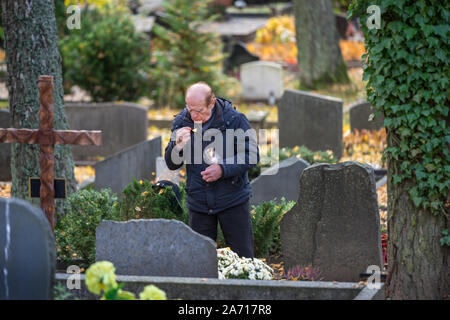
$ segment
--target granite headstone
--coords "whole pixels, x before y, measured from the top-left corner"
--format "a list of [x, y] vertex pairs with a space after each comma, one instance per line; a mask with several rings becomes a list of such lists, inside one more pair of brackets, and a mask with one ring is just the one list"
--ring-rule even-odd
[[279, 103], [278, 116], [280, 147], [286, 147], [305, 146], [313, 151], [322, 151], [331, 150], [338, 159], [342, 156], [343, 119], [342, 100], [337, 98], [320, 95], [302, 91], [288, 89], [284, 93]]
[[53, 233], [46, 217], [40, 209], [23, 200], [12, 198], [0, 198], [0, 300], [40, 300], [53, 299], [53, 287], [55, 272], [56, 256]]
[[148, 121], [147, 108], [136, 104], [126, 102], [122, 103], [108, 102], [110, 103], [66, 103], [65, 109], [70, 130], [102, 130], [102, 142], [101, 146], [72, 146], [73, 156], [75, 160], [82, 160], [86, 159], [90, 160], [98, 156], [103, 157], [107, 157], [147, 139]]
[[114, 192], [120, 194], [125, 187], [132, 182], [133, 178], [137, 180], [144, 179], [152, 180], [156, 171], [156, 158], [161, 155], [161, 138], [160, 136], [151, 140], [143, 141], [107, 158], [104, 160], [95, 164], [95, 180], [94, 185], [97, 190], [105, 188], [109, 188]]
[[112, 262], [116, 269], [116, 273], [120, 275], [192, 277], [213, 278], [218, 278], [218, 266], [216, 246], [213, 240], [194, 231], [181, 221], [161, 219], [144, 219], [140, 220], [131, 220], [124, 222], [102, 221], [96, 230], [96, 261], [106, 260]]
[[256, 206], [260, 204], [264, 201], [274, 200], [275, 198], [279, 201], [283, 196], [288, 201], [297, 201], [299, 196], [299, 185], [300, 177], [304, 169], [309, 166], [309, 163], [297, 157], [291, 157], [275, 165], [264, 171], [255, 179], [251, 181], [252, 195], [250, 199], [250, 205], [254, 205]]
[[311, 264], [321, 272], [321, 277], [326, 281], [358, 282], [360, 273], [365, 272], [369, 266], [374, 265], [382, 268], [380, 222], [373, 169], [367, 165], [351, 161], [337, 164], [314, 164], [304, 170], [300, 180], [300, 196], [295, 206], [283, 216], [280, 228], [282, 251], [286, 270], [297, 265], [305, 266]]
[[359, 101], [348, 107], [349, 111], [351, 131], [354, 131], [355, 129], [360, 130], [366, 129], [367, 130], [378, 130], [384, 127], [384, 117], [381, 115], [375, 116], [370, 122], [369, 119], [371, 115], [376, 113], [368, 102], [364, 101]]
[[247, 100], [269, 100], [271, 94], [275, 99], [279, 99], [283, 93], [283, 84], [282, 77], [283, 71], [281, 65], [275, 62], [261, 61], [256, 61], [254, 62], [246, 63], [241, 65], [240, 78], [243, 98]]

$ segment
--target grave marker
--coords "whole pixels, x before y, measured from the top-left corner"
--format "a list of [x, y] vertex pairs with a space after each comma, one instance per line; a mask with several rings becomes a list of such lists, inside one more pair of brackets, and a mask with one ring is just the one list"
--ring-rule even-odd
[[135, 180], [147, 179], [151, 180], [156, 177], [156, 158], [161, 155], [161, 138], [160, 136], [151, 140], [144, 141], [134, 145], [113, 155], [102, 161], [95, 164], [95, 180], [94, 184], [96, 189], [110, 188], [114, 192], [120, 194], [125, 187], [132, 182], [133, 177]]
[[242, 94], [245, 100], [263, 100], [267, 101], [271, 96], [275, 99], [279, 99], [283, 93], [283, 88], [282, 75], [283, 71], [281, 65], [277, 63], [265, 61], [256, 61], [254, 62], [246, 63], [241, 65], [240, 77], [242, 88]]
[[216, 246], [213, 240], [194, 231], [184, 223], [176, 220], [156, 219], [142, 219], [140, 220], [131, 220], [124, 222], [102, 221], [96, 230], [96, 261], [106, 260], [112, 262], [116, 269], [116, 274], [121, 275], [193, 277], [218, 278], [218, 266]]
[[338, 159], [342, 156], [342, 142], [343, 132], [342, 123], [343, 121], [342, 100], [337, 98], [314, 94], [308, 92], [288, 89], [284, 93], [279, 104], [278, 115], [280, 147], [287, 147], [304, 146], [313, 151], [322, 151], [331, 150]]
[[54, 165], [55, 161], [54, 154], [54, 144], [97, 145], [101, 144], [101, 131], [95, 131], [53, 130], [54, 113], [53, 100], [53, 76], [39, 76], [38, 84], [40, 108], [39, 111], [39, 129], [15, 129], [11, 128], [5, 129], [0, 129], [0, 143], [17, 143], [40, 144], [40, 176], [41, 180], [40, 193], [40, 197], [41, 207], [48, 219], [53, 231], [55, 226], [54, 215], [55, 208], [54, 201]]
[[12, 198], [0, 198], [0, 300], [11, 299], [31, 299], [36, 300], [53, 299], [53, 286], [55, 274], [56, 254], [51, 226], [42, 211], [24, 200]]
[[292, 201], [297, 201], [299, 196], [299, 183], [300, 177], [304, 169], [309, 166], [309, 163], [297, 157], [291, 157], [281, 162], [262, 172], [260, 176], [251, 181], [252, 195], [250, 199], [250, 205], [258, 205], [265, 201], [269, 201], [275, 198], [279, 201], [284, 196], [287, 202]]
[[357, 282], [361, 272], [365, 272], [370, 265], [382, 266], [380, 223], [373, 170], [370, 166], [351, 161], [337, 164], [315, 164], [305, 169], [300, 180], [300, 194], [297, 204], [283, 216], [280, 226], [282, 249], [286, 270], [297, 265], [306, 266], [310, 264], [319, 269], [325, 281], [334, 281]]

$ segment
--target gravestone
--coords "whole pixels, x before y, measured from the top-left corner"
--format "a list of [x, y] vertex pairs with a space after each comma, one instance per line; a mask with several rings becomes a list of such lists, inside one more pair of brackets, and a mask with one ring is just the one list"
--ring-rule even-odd
[[280, 147], [287, 147], [304, 146], [313, 151], [322, 151], [331, 150], [338, 159], [342, 156], [342, 123], [343, 119], [342, 104], [342, 100], [337, 98], [314, 94], [308, 92], [288, 89], [284, 93], [279, 103], [278, 115]]
[[382, 115], [376, 116], [372, 121], [368, 121], [371, 114], [376, 113], [368, 102], [364, 101], [360, 101], [355, 103], [348, 107], [349, 111], [351, 131], [354, 131], [355, 129], [360, 130], [366, 129], [367, 130], [378, 130], [384, 127], [384, 118]]
[[249, 52], [247, 48], [245, 43], [239, 41], [235, 43], [231, 46], [225, 39], [225, 47], [232, 46], [229, 50], [230, 54], [224, 61], [224, 68], [225, 72], [233, 70], [235, 68], [239, 67], [243, 64], [259, 60], [259, 57]]
[[47, 299], [53, 299], [53, 287], [55, 272], [56, 255], [53, 234], [47, 218], [41, 210], [22, 200], [13, 198], [9, 199], [0, 197], [0, 300], [11, 299], [11, 300], [24, 299], [40, 300]]
[[286, 201], [297, 201], [299, 196], [299, 185], [300, 177], [304, 169], [309, 166], [309, 163], [302, 159], [295, 157], [291, 157], [275, 165], [264, 171], [255, 179], [251, 181], [252, 195], [250, 199], [250, 205], [258, 205], [265, 201], [269, 201], [276, 198], [278, 202], [282, 197], [285, 197]]
[[102, 146], [73, 146], [72, 149], [74, 160], [92, 160], [95, 156], [107, 157], [147, 139], [148, 121], [147, 108], [133, 103], [118, 103], [111, 102], [107, 103], [66, 103], [65, 108], [70, 129], [75, 130], [98, 130], [102, 131]]
[[275, 99], [279, 99], [283, 93], [283, 84], [282, 77], [283, 71], [281, 65], [277, 63], [265, 61], [256, 61], [254, 62], [246, 63], [241, 65], [240, 75], [240, 79], [242, 87], [242, 94], [244, 99], [249, 100], [263, 100], [267, 101], [272, 94]]
[[181, 168], [180, 168], [176, 170], [171, 170], [168, 168], [164, 158], [160, 156], [156, 158], [156, 176], [158, 180], [167, 180], [179, 185], [180, 181], [180, 172]]
[[351, 161], [337, 164], [315, 164], [305, 169], [300, 180], [300, 196], [295, 206], [283, 216], [280, 228], [282, 251], [286, 270], [297, 265], [311, 265], [319, 269], [324, 281], [358, 282], [360, 273], [365, 272], [369, 266], [375, 265], [382, 269], [380, 222], [373, 169], [367, 165]]
[[216, 246], [213, 240], [198, 233], [182, 222], [174, 220], [158, 219], [141, 220], [131, 220], [124, 222], [102, 221], [96, 230], [96, 261], [106, 260], [114, 263], [117, 275], [162, 276], [218, 278], [218, 266]]
[[129, 184], [131, 183], [133, 178], [137, 180], [144, 179], [153, 180], [152, 173], [156, 173], [156, 158], [161, 155], [161, 138], [160, 136], [151, 140], [144, 141], [132, 146], [113, 155], [102, 161], [95, 164], [95, 180], [94, 185], [97, 190], [105, 188], [109, 188], [120, 196], [121, 191]]
[[[11, 156], [11, 145], [5, 144], [0, 144], [0, 181], [11, 181], [11, 170], [10, 166]], [[7, 128], [11, 127], [10, 122], [10, 115], [8, 109], [0, 109], [0, 128]]]

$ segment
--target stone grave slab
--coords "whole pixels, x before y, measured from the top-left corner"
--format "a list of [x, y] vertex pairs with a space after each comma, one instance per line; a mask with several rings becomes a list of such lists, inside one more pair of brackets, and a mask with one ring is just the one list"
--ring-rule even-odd
[[12, 198], [0, 198], [0, 300], [38, 300], [53, 299], [53, 287], [55, 272], [56, 254], [53, 234], [49, 223], [43, 212], [38, 208], [23, 200]]
[[98, 156], [103, 157], [107, 157], [147, 139], [148, 121], [147, 108], [136, 104], [126, 102], [122, 103], [108, 102], [110, 103], [66, 103], [65, 109], [70, 130], [102, 130], [102, 146], [72, 146], [74, 160], [90, 160]]
[[278, 112], [278, 121], [280, 141], [280, 147], [286, 147], [305, 146], [313, 151], [322, 151], [331, 150], [338, 159], [342, 156], [342, 139], [343, 135], [342, 130], [343, 113], [342, 108], [343, 103], [341, 99], [311, 93], [303, 91], [286, 89], [279, 103]]
[[95, 164], [95, 170], [96, 174], [94, 183], [95, 189], [99, 190], [105, 188], [109, 188], [120, 196], [121, 191], [129, 184], [131, 183], [133, 178], [137, 180], [144, 179], [152, 180], [155, 177], [151, 174], [156, 172], [156, 158], [161, 155], [161, 138], [160, 136], [151, 140], [141, 142], [115, 154], [102, 161]]
[[108, 260], [114, 264], [118, 275], [158, 276], [194, 277], [213, 278], [218, 278], [218, 266], [216, 246], [213, 240], [198, 233], [182, 222], [174, 220], [158, 219], [143, 219], [139, 220], [130, 220], [126, 222], [104, 221], [96, 228], [96, 261]]
[[276, 198], [278, 202], [282, 197], [285, 197], [287, 202], [290, 201], [297, 201], [299, 196], [299, 186], [300, 177], [304, 169], [309, 166], [309, 163], [297, 157], [291, 157], [277, 164], [262, 172], [260, 176], [251, 181], [252, 195], [250, 199], [250, 205], [258, 205], [265, 201], [269, 201]]
[[369, 118], [372, 113], [375, 113], [375, 111], [367, 101], [359, 101], [349, 106], [350, 126], [352, 131], [356, 130], [354, 129], [361, 130], [365, 129], [368, 130], [378, 130], [384, 127], [384, 116], [380, 115], [376, 117], [371, 121], [369, 121]]
[[360, 273], [365, 272], [370, 265], [377, 265], [382, 269], [380, 222], [373, 169], [367, 165], [350, 161], [337, 164], [315, 164], [305, 169], [300, 179], [300, 196], [295, 206], [283, 216], [280, 229], [281, 235], [282, 251], [286, 270], [297, 265], [306, 266], [310, 264], [321, 271], [321, 275], [325, 281], [359, 281]]
[[282, 98], [283, 90], [283, 85], [282, 76], [283, 72], [282, 67], [279, 63], [264, 61], [256, 61], [243, 64], [240, 67], [240, 79], [242, 87], [242, 94], [244, 99], [249, 100], [268, 100], [271, 95], [276, 99]]

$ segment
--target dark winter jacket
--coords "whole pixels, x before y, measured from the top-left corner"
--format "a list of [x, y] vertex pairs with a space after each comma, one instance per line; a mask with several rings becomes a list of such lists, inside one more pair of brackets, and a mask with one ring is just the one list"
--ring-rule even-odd
[[[243, 140], [237, 139], [236, 136], [228, 136], [234, 140], [230, 145], [234, 147], [234, 158], [230, 157], [226, 153], [227, 137], [226, 130], [230, 129], [246, 131], [251, 128], [248, 120], [245, 115], [234, 109], [231, 102], [222, 98], [217, 97], [209, 129], [217, 129], [223, 138], [223, 156], [226, 160], [218, 163], [222, 166], [223, 176], [216, 181], [209, 183], [203, 180], [201, 174], [209, 165], [202, 157], [201, 164], [194, 164], [194, 157], [193, 152], [196, 139], [200, 139], [205, 132], [191, 132], [191, 140], [186, 144], [191, 146], [191, 152], [184, 156], [183, 151], [178, 153], [183, 159], [186, 164], [186, 171], [187, 179], [186, 183], [187, 199], [187, 205], [190, 210], [211, 214], [217, 213], [229, 208], [243, 203], [251, 197], [251, 189], [247, 172], [260, 161], [259, 151], [254, 139], [253, 149], [249, 138]], [[168, 169], [175, 170], [181, 167], [184, 163], [174, 163], [171, 157], [175, 142], [175, 136], [174, 131], [183, 127], [194, 128], [194, 123], [185, 107], [180, 113], [176, 115], [172, 125], [172, 137], [165, 150], [165, 159]], [[245, 140], [245, 164], [237, 160], [237, 156], [244, 156], [238, 150], [244, 150], [237, 145], [242, 145]], [[214, 139], [203, 139], [202, 152]], [[250, 160], [251, 149], [254, 161]], [[190, 162], [186, 161], [189, 156]]]

